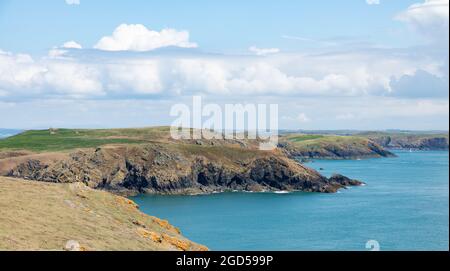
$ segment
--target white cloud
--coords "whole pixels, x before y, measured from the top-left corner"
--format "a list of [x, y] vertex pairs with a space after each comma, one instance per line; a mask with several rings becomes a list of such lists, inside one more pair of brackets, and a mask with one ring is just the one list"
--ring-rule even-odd
[[74, 41], [67, 41], [69, 42], [65, 42], [62, 47], [64, 48], [73, 49], [82, 49], [82, 46], [78, 43]]
[[71, 5], [80, 5], [80, 0], [65, 0], [66, 4]]
[[400, 78], [395, 78], [391, 80], [390, 85], [393, 91], [388, 95], [394, 96], [415, 98], [418, 97], [448, 97], [449, 93], [448, 91], [449, 85], [448, 77], [443, 79], [435, 75], [429, 73], [422, 70], [418, 70], [413, 74], [409, 75], [409, 74], [404, 75]]
[[22, 89], [28, 89], [29, 91], [35, 88], [35, 86], [40, 84], [40, 80], [34, 75], [41, 73], [46, 69], [40, 65], [35, 63], [33, 59], [29, 55], [19, 54], [15, 55], [10, 53], [2, 52], [0, 54], [0, 88], [4, 89], [4, 90], [9, 92], [9, 96], [14, 95], [14, 96], [23, 91]]
[[398, 14], [395, 18], [408, 24], [416, 31], [420, 34], [430, 39], [435, 42], [443, 41], [448, 43], [449, 35], [449, 0], [425, 0], [425, 2], [413, 4], [405, 11]]
[[369, 5], [379, 5], [380, 4], [380, 0], [366, 0], [366, 3]]
[[66, 59], [44, 59], [36, 61], [29, 55], [5, 53], [0, 54], [0, 88], [4, 88], [8, 90], [9, 94], [8, 96], [13, 98], [26, 97], [36, 98], [41, 97], [50, 97], [53, 95], [60, 95], [73, 98], [94, 97], [102, 94], [102, 83], [99, 77], [98, 71], [93, 65], [79, 63], [79, 62]]
[[302, 123], [306, 123], [311, 121], [309, 117], [304, 113], [300, 113], [297, 117], [297, 120]]
[[256, 54], [257, 55], [261, 56], [278, 53], [280, 52], [280, 49], [276, 48], [259, 48], [255, 46], [251, 46], [250, 48], [249, 46], [249, 51]]
[[103, 83], [100, 78], [100, 72], [96, 67], [92, 65], [79, 63], [74, 61], [53, 61], [45, 64], [46, 71], [38, 75], [42, 77], [42, 88], [49, 90], [51, 95], [61, 95], [74, 98], [79, 98], [103, 96], [104, 92]]
[[100, 39], [94, 47], [97, 49], [109, 51], [148, 51], [163, 47], [173, 46], [185, 48], [193, 48], [197, 47], [197, 44], [189, 41], [189, 31], [180, 31], [168, 28], [160, 30], [160, 32], [148, 29], [144, 25], [138, 24], [121, 24], [116, 28], [111, 36], [106, 36]]
[[120, 94], [125, 90], [129, 90], [129, 94], [144, 95], [158, 94], [169, 90], [164, 88], [160, 72], [160, 68], [157, 61], [147, 60], [141, 61], [127, 61], [123, 63], [106, 65], [104, 72], [109, 78], [105, 84], [105, 88], [112, 93]]

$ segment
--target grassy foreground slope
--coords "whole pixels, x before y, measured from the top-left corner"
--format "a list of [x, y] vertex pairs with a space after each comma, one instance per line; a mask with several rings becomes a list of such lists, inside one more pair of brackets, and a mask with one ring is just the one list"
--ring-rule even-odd
[[135, 203], [128, 199], [105, 192], [91, 189], [80, 183], [62, 184], [36, 182], [0, 177], [0, 250], [64, 250], [68, 241], [73, 240], [80, 244], [80, 250], [206, 250], [206, 247], [193, 243], [182, 236], [177, 228], [173, 227], [166, 221], [140, 213]]

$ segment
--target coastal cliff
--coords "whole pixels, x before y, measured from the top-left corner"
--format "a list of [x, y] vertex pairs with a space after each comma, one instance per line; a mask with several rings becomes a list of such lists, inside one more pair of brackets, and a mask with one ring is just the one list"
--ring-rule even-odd
[[[230, 191], [298, 191], [332, 193], [349, 186], [361, 185], [361, 182], [338, 174], [328, 178], [292, 159], [280, 148], [270, 151], [258, 150], [259, 141], [243, 140], [174, 140], [169, 137], [167, 127], [140, 129], [94, 130], [57, 130], [29, 131], [0, 141], [0, 177], [0, 192], [0, 208], [3, 212], [0, 222], [0, 250], [197, 250], [208, 250], [203, 246], [195, 243], [182, 236], [179, 230], [164, 220], [142, 214], [134, 202], [124, 197], [141, 193], [162, 194], [201, 194]], [[34, 225], [29, 230], [25, 225]], [[19, 210], [10, 206], [20, 206]]]
[[373, 132], [371, 133], [366, 133], [360, 134], [366, 137], [380, 145], [386, 148], [393, 149], [402, 149], [425, 150], [449, 150], [449, 139], [448, 134], [422, 134], [400, 133], [389, 133]]
[[0, 157], [0, 175], [39, 181], [61, 183], [81, 182], [92, 188], [110, 191], [118, 194], [131, 195], [142, 193], [165, 194], [199, 194], [229, 191], [299, 191], [332, 193], [349, 185], [361, 185], [361, 182], [338, 176], [328, 178], [292, 159], [281, 149], [266, 151], [259, 150], [258, 140], [230, 140], [226, 139], [196, 140], [173, 140], [170, 135], [168, 126], [154, 128], [102, 130], [56, 130], [30, 131], [0, 141], [0, 150], [7, 148]]
[[102, 191], [91, 189], [81, 183], [61, 184], [38, 182], [32, 182], [15, 178], [0, 177], [0, 208], [1, 212], [0, 225], [0, 250], [73, 250], [77, 251], [106, 250], [170, 250], [174, 251], [207, 250], [206, 247], [195, 243], [182, 236], [179, 229], [171, 225], [166, 221], [140, 212], [137, 205], [132, 201], [126, 198]]
[[20, 157], [7, 173], [8, 176], [40, 181], [68, 183], [75, 182], [82, 182], [92, 188], [106, 190], [116, 193], [130, 195], [141, 193], [166, 194], [198, 194], [229, 191], [278, 191], [282, 190], [332, 193], [349, 185], [360, 185], [361, 182], [338, 176], [327, 178], [317, 172], [290, 159], [278, 151], [270, 152], [237, 148], [233, 147], [188, 145], [147, 144], [136, 146], [116, 146], [82, 150], [69, 153], [63, 159], [51, 160], [44, 160], [38, 156]]
[[369, 158], [394, 157], [395, 155], [370, 139], [354, 136], [319, 135], [292, 134], [280, 138], [279, 148], [283, 150], [288, 156], [300, 159], [362, 159]]

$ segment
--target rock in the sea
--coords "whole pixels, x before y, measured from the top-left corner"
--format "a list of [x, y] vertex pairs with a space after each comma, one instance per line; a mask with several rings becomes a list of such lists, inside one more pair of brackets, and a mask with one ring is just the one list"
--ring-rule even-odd
[[333, 183], [337, 183], [344, 186], [359, 186], [364, 184], [363, 182], [356, 180], [351, 179], [345, 176], [339, 174], [335, 174], [329, 178], [329, 182]]

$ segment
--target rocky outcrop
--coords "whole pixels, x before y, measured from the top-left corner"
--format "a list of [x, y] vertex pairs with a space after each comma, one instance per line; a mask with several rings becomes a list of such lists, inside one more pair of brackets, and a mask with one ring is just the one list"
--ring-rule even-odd
[[336, 183], [345, 186], [355, 186], [363, 184], [359, 181], [353, 180], [345, 176], [339, 174], [335, 174], [328, 180], [332, 183]]
[[334, 192], [348, 185], [360, 185], [361, 182], [342, 177], [333, 177], [329, 179], [289, 158], [279, 151], [268, 152], [221, 146], [184, 145], [156, 144], [149, 144], [137, 146], [123, 146], [81, 150], [71, 153], [67, 158], [53, 162], [43, 162], [31, 159], [18, 165], [9, 171], [8, 176], [48, 182], [59, 182], [63, 183], [82, 182], [92, 188], [101, 189], [123, 194], [149, 193], [166, 194], [191, 194], [227, 191], [264, 191], [293, 190], [313, 192]]

